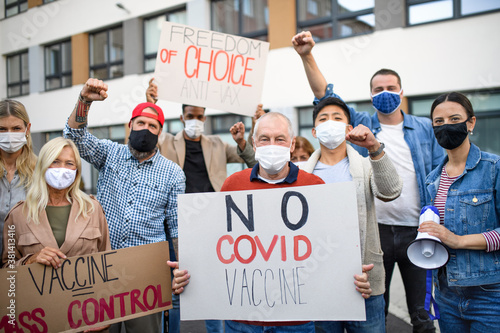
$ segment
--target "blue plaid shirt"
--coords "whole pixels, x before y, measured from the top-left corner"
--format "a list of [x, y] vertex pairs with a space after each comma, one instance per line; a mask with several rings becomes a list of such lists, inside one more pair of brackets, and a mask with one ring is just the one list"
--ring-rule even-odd
[[97, 198], [104, 209], [109, 228], [112, 249], [118, 249], [158, 242], [166, 240], [164, 221], [167, 221], [169, 231], [172, 238], [177, 238], [177, 195], [185, 192], [185, 176], [180, 167], [157, 152], [154, 156], [141, 163], [131, 155], [128, 146], [107, 140], [100, 140], [88, 132], [87, 128], [77, 129], [70, 128], [67, 123], [64, 130], [64, 137], [71, 139], [78, 147], [81, 157], [93, 165], [100, 172], [97, 184]]

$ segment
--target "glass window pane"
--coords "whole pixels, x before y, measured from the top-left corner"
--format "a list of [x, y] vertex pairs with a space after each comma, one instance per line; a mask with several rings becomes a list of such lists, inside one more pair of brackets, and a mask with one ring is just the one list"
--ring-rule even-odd
[[6, 11], [6, 17], [9, 17], [17, 14], [18, 12], [18, 7], [16, 6], [14, 7], [8, 8]]
[[28, 4], [26, 0], [24, 3], [23, 1], [20, 5], [20, 12], [23, 12], [28, 10]]
[[8, 5], [12, 4], [17, 2], [17, 0], [5, 0], [5, 4]]
[[160, 38], [162, 22], [166, 21], [165, 20], [165, 15], [160, 16], [155, 18], [149, 19], [145, 21], [145, 54], [149, 54], [156, 53], [158, 48]]
[[27, 82], [26, 84], [22, 84], [21, 89], [21, 94], [24, 95], [28, 95], [29, 93], [29, 85]]
[[298, 14], [298, 21], [304, 21], [326, 17], [330, 17], [332, 13], [331, 0], [299, 0], [297, 4], [298, 6], [297, 10]]
[[234, 0], [224, 0], [222, 1], [212, 2], [212, 30], [213, 30], [230, 34], [239, 34], [239, 25], [238, 10], [239, 2]]
[[318, 25], [308, 27], [300, 30], [304, 30], [305, 29], [310, 31], [315, 41], [328, 40], [333, 38], [333, 28], [332, 23], [328, 23], [324, 24]]
[[363, 10], [370, 9], [374, 8], [374, 0], [337, 0], [337, 5], [338, 11], [340, 14], [356, 12], [357, 11]]
[[461, 15], [467, 15], [482, 12], [498, 9], [500, 9], [500, 1], [496, 0], [461, 0]]
[[145, 71], [147, 72], [151, 72], [155, 70], [156, 60], [155, 58], [151, 58], [153, 59], [149, 59], [145, 60]]
[[20, 67], [20, 55], [15, 55], [17, 56], [12, 56], [7, 58], [7, 82], [10, 83], [15, 83], [20, 82], [21, 78]]
[[185, 10], [181, 10], [183, 11], [179, 11], [172, 13], [168, 14], [168, 21], [170, 22], [183, 24], [187, 24], [187, 14]]
[[430, 117], [430, 112], [432, 104], [435, 98], [430, 98], [428, 99], [423, 99], [410, 101], [411, 108], [411, 112], [413, 115], [426, 117]]
[[90, 129], [90, 132], [95, 136], [100, 139], [109, 139], [109, 128], [107, 127], [96, 127], [98, 128], [94, 128]]
[[110, 62], [118, 61], [123, 60], [123, 30], [120, 26], [120, 28], [117, 28], [110, 31]]
[[124, 140], [125, 138], [125, 126], [113, 126], [111, 127], [110, 128], [110, 139], [115, 140], [113, 141], [120, 140]]
[[164, 126], [164, 131], [166, 131], [174, 135], [183, 130], [184, 127], [181, 121], [177, 119], [173, 120], [168, 120], [164, 123], [168, 126]]
[[70, 75], [65, 75], [67, 76], [63, 76], [62, 81], [62, 87], [67, 87], [72, 86], [72, 76]]
[[409, 24], [411, 25], [429, 22], [451, 18], [453, 17], [453, 4], [452, 0], [443, 0], [439, 1], [435, 1], [416, 5], [412, 5], [409, 9]]
[[62, 71], [64, 72], [68, 72], [72, 71], [72, 61], [71, 46], [71, 42], [69, 41], [62, 44], [61, 60], [62, 62]]
[[116, 65], [110, 67], [110, 78], [114, 78], [121, 77], [124, 75], [123, 69], [123, 65]]
[[241, 121], [242, 117], [237, 115], [224, 115], [222, 116], [215, 116], [212, 118], [213, 132], [216, 133], [221, 133], [225, 134], [226, 131], [229, 135], [229, 129], [236, 123], [240, 121]]
[[16, 85], [8, 88], [8, 96], [10, 97], [19, 96], [21, 94], [20, 85]]
[[46, 89], [48, 90], [57, 89], [61, 87], [61, 80], [58, 78], [54, 78], [52, 79], [47, 79], [46, 82]]
[[59, 62], [60, 58], [60, 45], [58, 44], [59, 45], [54, 45], [46, 48], [46, 75], [55, 75], [60, 73], [60, 66]]
[[244, 0], [243, 5], [243, 29], [242, 33], [247, 33], [267, 29], [268, 21], [268, 11], [267, 0]]
[[375, 18], [374, 14], [369, 14], [367, 15], [359, 16], [355, 18], [343, 20], [338, 22], [338, 29], [340, 37], [345, 37], [354, 35], [359, 34], [373, 32], [375, 27]]
[[103, 80], [104, 79], [108, 79], [108, 75], [107, 68], [101, 68], [103, 69], [98, 69], [90, 70], [90, 77], [99, 79]]
[[481, 112], [496, 111], [500, 111], [500, 93], [495, 93], [479, 92], [474, 94], [465, 94], [470, 100], [473, 106], [473, 108], [476, 113]]
[[28, 56], [28, 52], [21, 54], [21, 76], [23, 81], [25, 81], [29, 80], [29, 75]]
[[300, 108], [298, 112], [299, 114], [299, 127], [301, 128], [305, 126], [307, 127], [308, 126], [312, 127], [314, 126], [312, 118], [313, 112], [313, 108], [311, 107], [307, 108]]
[[500, 132], [498, 129], [500, 126], [500, 115], [495, 117], [481, 117], [477, 119], [475, 127], [472, 136], [469, 136], [470, 140], [475, 144], [482, 150], [499, 155], [500, 155]]
[[90, 35], [90, 65], [104, 64], [107, 63], [107, 31], [98, 33]]
[[375, 113], [375, 109], [370, 101], [365, 101], [363, 102], [351, 102], [347, 103], [348, 106], [353, 107], [356, 111], [361, 112], [367, 112], [371, 115], [373, 115]]

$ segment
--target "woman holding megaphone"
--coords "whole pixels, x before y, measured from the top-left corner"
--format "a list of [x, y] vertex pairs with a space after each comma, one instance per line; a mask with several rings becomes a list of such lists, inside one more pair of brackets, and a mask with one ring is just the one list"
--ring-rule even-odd
[[433, 103], [431, 109], [431, 117], [436, 138], [439, 144], [446, 149], [447, 156], [441, 164], [428, 175], [426, 181], [430, 204], [436, 206], [440, 212], [441, 223], [423, 222], [418, 230], [439, 238], [443, 243], [449, 247], [450, 259], [446, 265], [435, 272], [434, 279], [436, 283], [435, 296], [440, 312], [439, 326], [442, 332], [500, 332], [500, 156], [483, 152], [468, 139], [473, 134], [476, 118], [470, 101], [460, 93], [453, 92], [438, 97]]

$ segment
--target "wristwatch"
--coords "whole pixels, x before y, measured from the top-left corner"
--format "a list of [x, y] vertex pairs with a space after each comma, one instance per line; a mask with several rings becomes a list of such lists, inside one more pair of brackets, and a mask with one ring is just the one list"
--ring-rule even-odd
[[379, 142], [380, 144], [380, 145], [379, 149], [373, 152], [370, 152], [368, 153], [371, 158], [373, 158], [381, 154], [384, 148], [385, 148], [385, 144], [383, 142]]

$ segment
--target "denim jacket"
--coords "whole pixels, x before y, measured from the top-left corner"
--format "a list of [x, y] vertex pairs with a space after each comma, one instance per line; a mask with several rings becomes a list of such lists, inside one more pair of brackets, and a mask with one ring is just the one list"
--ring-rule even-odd
[[[435, 138], [430, 119], [406, 114], [402, 112], [404, 118], [403, 125], [404, 138], [410, 149], [418, 183], [421, 206], [423, 207], [428, 200], [425, 182], [426, 177], [442, 160], [445, 156], [445, 151], [438, 144]], [[362, 124], [369, 128], [376, 136], [381, 130], [377, 112], [371, 116], [368, 112], [357, 112], [354, 108], [349, 107], [350, 112], [351, 124], [354, 127]], [[333, 84], [328, 84], [326, 89], [325, 96], [320, 99], [315, 98], [314, 104], [328, 97], [342, 98], [333, 92]], [[363, 156], [368, 156], [368, 149], [355, 145], [351, 145]]]
[[[478, 234], [493, 230], [500, 231], [500, 156], [480, 151], [477, 146], [471, 144], [464, 171], [450, 187], [448, 191], [445, 209], [444, 223], [446, 228], [458, 235]], [[448, 286], [475, 286], [487, 284], [500, 283], [500, 251], [487, 252], [482, 250], [449, 249], [450, 253], [450, 259], [446, 266]], [[441, 170], [448, 160], [447, 156], [439, 166], [432, 171], [426, 179], [427, 189], [431, 198], [428, 203], [432, 205], [439, 186]]]

